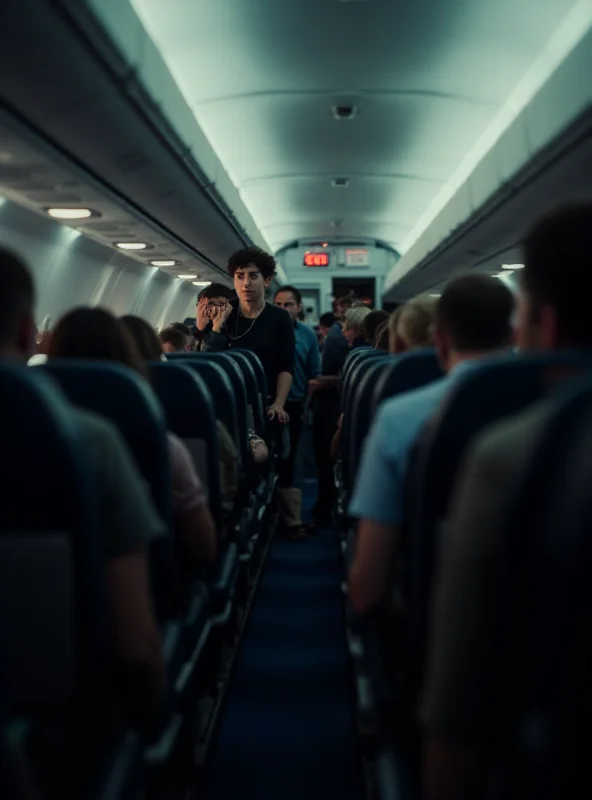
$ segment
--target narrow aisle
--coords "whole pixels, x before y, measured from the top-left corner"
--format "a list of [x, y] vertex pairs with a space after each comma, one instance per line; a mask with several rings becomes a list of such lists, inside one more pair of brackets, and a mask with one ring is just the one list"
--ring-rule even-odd
[[256, 800], [313, 800], [330, 797], [346, 800], [358, 800], [362, 797], [352, 695], [350, 689], [341, 594], [341, 573], [339, 543], [336, 533], [327, 532], [302, 542], [285, 542], [278, 536], [272, 546], [233, 678], [205, 791], [206, 800], [229, 800], [240, 797]]

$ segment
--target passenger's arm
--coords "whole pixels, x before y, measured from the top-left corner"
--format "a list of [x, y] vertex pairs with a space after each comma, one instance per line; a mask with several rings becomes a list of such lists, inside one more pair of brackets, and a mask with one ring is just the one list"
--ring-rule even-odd
[[295, 337], [293, 324], [288, 312], [282, 311], [278, 318], [276, 334], [277, 338], [276, 345], [277, 350], [276, 363], [278, 374], [274, 400], [269, 410], [269, 415], [272, 419], [277, 415], [280, 422], [284, 421], [281, 417], [291, 388], [295, 357]]
[[332, 389], [339, 388], [341, 383], [341, 375], [320, 375], [309, 381], [309, 394], [313, 394], [318, 391], [324, 391]]
[[150, 719], [158, 712], [165, 690], [165, 672], [161, 641], [152, 606], [148, 573], [148, 558], [145, 550], [137, 550], [111, 559], [107, 566], [107, 594], [111, 625], [120, 673], [123, 682], [122, 695], [128, 705], [128, 710], [135, 718]]
[[207, 497], [196, 471], [190, 454], [181, 440], [169, 432], [168, 436], [171, 471], [171, 480], [174, 527], [182, 555], [190, 568], [197, 569], [215, 559], [217, 547], [216, 529], [211, 513], [207, 505]]
[[283, 409], [287, 401], [292, 383], [292, 374], [289, 372], [281, 372], [277, 377], [276, 395], [272, 407], [280, 408]]
[[356, 612], [363, 615], [378, 607], [388, 591], [388, 579], [392, 575], [394, 558], [399, 539], [399, 530], [397, 526], [383, 524], [369, 520], [361, 520], [358, 524], [354, 559], [349, 576], [349, 598]]
[[209, 508], [205, 503], [179, 512], [174, 515], [174, 523], [182, 554], [194, 569], [213, 562], [217, 552], [216, 526]]
[[388, 579], [391, 575], [397, 546], [402, 515], [402, 499], [405, 461], [403, 453], [399, 454], [397, 449], [398, 437], [396, 422], [388, 416], [388, 412], [382, 409], [378, 414], [365, 445], [349, 510], [350, 515], [359, 519], [354, 559], [349, 575], [349, 595], [354, 608], [361, 614], [367, 613], [380, 603], [388, 587]]

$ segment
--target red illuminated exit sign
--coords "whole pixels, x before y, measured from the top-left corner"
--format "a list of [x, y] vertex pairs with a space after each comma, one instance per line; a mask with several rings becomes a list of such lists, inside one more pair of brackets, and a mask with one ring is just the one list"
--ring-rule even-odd
[[304, 266], [309, 267], [327, 267], [329, 264], [329, 253], [325, 252], [320, 253], [305, 253], [304, 258]]

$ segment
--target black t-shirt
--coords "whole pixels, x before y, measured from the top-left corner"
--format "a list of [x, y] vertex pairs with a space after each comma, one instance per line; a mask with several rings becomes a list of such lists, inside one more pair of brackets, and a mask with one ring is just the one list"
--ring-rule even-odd
[[294, 373], [295, 339], [293, 323], [287, 311], [267, 303], [258, 318], [252, 319], [244, 317], [239, 312], [239, 300], [231, 300], [233, 309], [222, 332], [218, 334], [211, 331], [206, 334], [204, 350], [215, 351], [222, 351], [229, 348], [250, 350], [258, 356], [262, 363], [266, 375], [268, 396], [275, 397], [278, 375], [282, 372]]

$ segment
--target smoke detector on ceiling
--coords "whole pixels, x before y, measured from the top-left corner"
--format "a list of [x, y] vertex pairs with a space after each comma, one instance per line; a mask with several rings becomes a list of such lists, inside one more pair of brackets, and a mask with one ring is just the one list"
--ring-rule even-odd
[[357, 113], [357, 108], [355, 105], [351, 104], [344, 103], [344, 104], [333, 105], [331, 110], [334, 118], [340, 121], [349, 120], [354, 119]]

